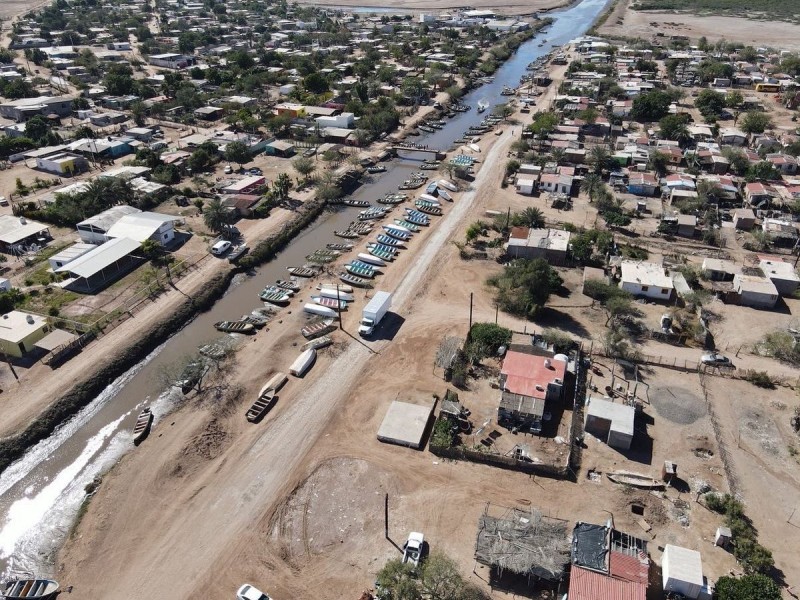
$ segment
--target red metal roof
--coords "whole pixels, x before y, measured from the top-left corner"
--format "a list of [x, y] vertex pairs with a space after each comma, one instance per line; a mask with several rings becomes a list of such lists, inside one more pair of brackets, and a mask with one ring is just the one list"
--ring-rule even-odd
[[[546, 395], [547, 384], [558, 378], [563, 382], [566, 369], [566, 362], [549, 358], [512, 351], [508, 351], [502, 366], [501, 374], [506, 376], [504, 389], [509, 392], [535, 398], [545, 399]], [[549, 361], [549, 367], [545, 365], [545, 361]], [[536, 389], [538, 384], [543, 390]]]
[[645, 600], [647, 588], [646, 584], [627, 581], [584, 569], [573, 565], [571, 570], [568, 594], [569, 600]]
[[609, 571], [611, 575], [628, 581], [641, 583], [647, 586], [649, 582], [649, 560], [643, 553], [640, 557], [632, 556], [616, 551], [610, 551]]

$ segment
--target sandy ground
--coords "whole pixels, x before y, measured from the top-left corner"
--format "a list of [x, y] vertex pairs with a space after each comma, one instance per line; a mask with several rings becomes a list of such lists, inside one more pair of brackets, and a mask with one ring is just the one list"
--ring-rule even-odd
[[[480, 143], [485, 161], [470, 189], [445, 206], [445, 215], [414, 239], [378, 283], [381, 289], [395, 289], [393, 310], [401, 319], [385, 340], [366, 342], [352, 336], [364, 292], [344, 319], [345, 332], [334, 333], [335, 346], [322, 352], [311, 372], [302, 381], [292, 378], [266, 420], [253, 427], [241, 415], [262, 382], [276, 370], [285, 369], [298, 353], [300, 316], [293, 310], [238, 353], [229, 383], [244, 386], [244, 398], [216, 401], [212, 390], [159, 423], [148, 441], [126, 457], [106, 478], [73, 538], [59, 556], [57, 577], [64, 585], [74, 585], [75, 598], [154, 598], [168, 585], [173, 597], [227, 597], [246, 580], [277, 597], [353, 598], [372, 584], [376, 570], [398, 551], [409, 530], [424, 531], [431, 547], [451, 554], [474, 583], [486, 586], [488, 571], [473, 562], [476, 521], [491, 502], [493, 513], [505, 507], [537, 508], [554, 517], [602, 523], [612, 514], [619, 529], [647, 538], [653, 558], [660, 560], [659, 546], [672, 542], [703, 550], [707, 576], [714, 578], [736, 568], [732, 557], [709, 543], [720, 519], [694, 503], [690, 488], [673, 489], [663, 498], [620, 490], [603, 477], [589, 479], [584, 468], [577, 484], [542, 479], [468, 463], [441, 461], [431, 454], [378, 443], [374, 435], [392, 399], [428, 404], [447, 387], [432, 365], [439, 339], [445, 335], [464, 335], [468, 326], [470, 293], [474, 293], [474, 319], [488, 322], [496, 317], [494, 305], [484, 286], [485, 277], [500, 267], [491, 261], [462, 261], [452, 241], [462, 239], [465, 226], [488, 210], [542, 202], [498, 189], [507, 150], [515, 138], [507, 130], [501, 137], [489, 136]], [[727, 489], [697, 376], [650, 368], [641, 374], [650, 389], [670, 387], [678, 376], [697, 410], [692, 422], [678, 426], [646, 403], [637, 433], [645, 452], [627, 457], [590, 438], [583, 465], [601, 474], [620, 467], [656, 474], [665, 458], [679, 461], [680, 476], [688, 487], [701, 479], [717, 489]], [[534, 327], [552, 325], [588, 339], [600, 334], [604, 320], [603, 312], [591, 309], [579, 293], [580, 273], [563, 270], [569, 296], [554, 298], [547, 318]], [[479, 396], [488, 393], [482, 380], [460, 395], [467, 406], [478, 406]], [[383, 536], [383, 495], [389, 494], [389, 538]], [[501, 314], [499, 322], [518, 331], [526, 323]], [[644, 506], [645, 531], [630, 507], [634, 504]], [[546, 210], [549, 217], [572, 221], [576, 215]], [[602, 389], [605, 381], [600, 376], [593, 382]], [[493, 597], [511, 598], [495, 590]]]
[[[377, 12], [384, 13], [388, 10], [400, 12], [437, 12], [463, 8], [465, 5], [457, 0], [407, 0], [400, 6], [388, 6], [379, 0], [305, 0], [300, 4], [341, 7], [375, 7]], [[542, 11], [547, 11], [566, 6], [570, 4], [569, 0], [475, 0], [468, 5], [472, 9], [494, 9], [503, 14], [514, 15], [526, 15]]]
[[[794, 50], [800, 49], [800, 25], [779, 21], [764, 21], [725, 16], [710, 16], [664, 11], [643, 11], [629, 10], [630, 0], [621, 0], [599, 31], [600, 35], [611, 35], [627, 37], [639, 37], [649, 40], [661, 40], [665, 42], [673, 35], [687, 36], [695, 41], [703, 35], [711, 42], [721, 39], [757, 46], [764, 45], [778, 48]], [[666, 38], [657, 38], [656, 33], [663, 33]]]

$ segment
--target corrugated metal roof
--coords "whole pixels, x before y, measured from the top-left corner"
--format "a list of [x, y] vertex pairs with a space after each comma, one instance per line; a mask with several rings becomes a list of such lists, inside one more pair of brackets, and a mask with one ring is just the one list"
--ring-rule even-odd
[[11, 215], [0, 216], [0, 242], [8, 244], [14, 244], [48, 229], [50, 227], [44, 224]]
[[610, 554], [610, 574], [615, 577], [648, 585], [649, 581], [649, 560], [644, 553], [638, 556], [629, 555], [612, 550]]
[[86, 254], [57, 269], [56, 272], [68, 272], [78, 277], [89, 278], [131, 253], [140, 248], [140, 242], [127, 238], [117, 238], [103, 244]]
[[645, 584], [627, 581], [574, 566], [571, 571], [568, 595], [569, 600], [645, 600], [647, 588]]
[[531, 355], [513, 351], [509, 351], [504, 360], [501, 373], [506, 376], [504, 390], [516, 394], [545, 399], [547, 385], [557, 378], [563, 381], [566, 369], [566, 362], [540, 356]]

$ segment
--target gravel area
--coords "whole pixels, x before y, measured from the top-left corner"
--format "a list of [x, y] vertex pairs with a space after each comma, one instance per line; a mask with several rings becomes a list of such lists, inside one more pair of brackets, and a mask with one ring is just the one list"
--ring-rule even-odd
[[690, 425], [708, 413], [703, 399], [696, 394], [684, 388], [671, 386], [652, 388], [649, 393], [650, 399], [658, 414], [673, 423], [684, 425]]

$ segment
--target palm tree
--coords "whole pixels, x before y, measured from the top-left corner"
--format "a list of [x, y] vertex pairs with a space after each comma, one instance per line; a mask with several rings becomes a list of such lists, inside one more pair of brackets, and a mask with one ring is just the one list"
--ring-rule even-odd
[[604, 169], [608, 167], [611, 159], [610, 152], [604, 146], [594, 146], [590, 151], [586, 161], [592, 166], [595, 173], [601, 173]]
[[581, 191], [583, 191], [588, 194], [591, 203], [593, 202], [598, 192], [602, 189], [604, 184], [601, 176], [596, 173], [589, 173], [583, 179], [580, 186]]
[[541, 209], [534, 207], [527, 207], [521, 214], [521, 219], [526, 225], [532, 229], [540, 229], [544, 227], [545, 223], [545, 219]]
[[564, 161], [566, 153], [562, 148], [552, 148], [550, 155], [552, 160], [558, 165], [560, 165]]
[[225, 230], [227, 226], [231, 221], [231, 212], [222, 204], [221, 200], [215, 198], [208, 202], [204, 210], [204, 221], [207, 227], [212, 231], [216, 233], [220, 233]]

